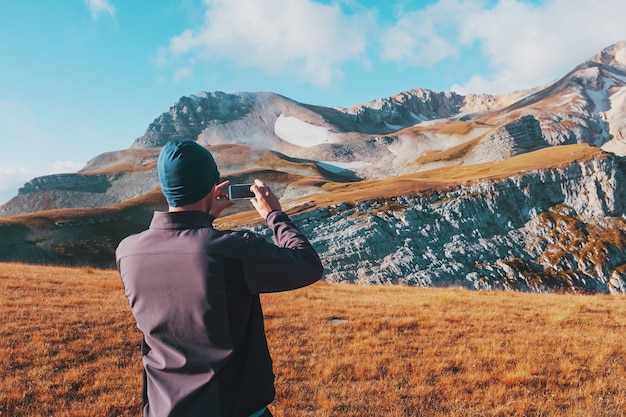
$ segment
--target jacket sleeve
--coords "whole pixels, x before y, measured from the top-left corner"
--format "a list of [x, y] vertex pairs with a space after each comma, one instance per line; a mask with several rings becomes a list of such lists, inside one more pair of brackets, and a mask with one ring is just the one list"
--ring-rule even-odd
[[246, 247], [246, 252], [242, 259], [244, 272], [247, 284], [252, 293], [263, 293], [284, 291], [307, 286], [321, 279], [323, 275], [323, 267], [317, 253], [308, 240], [285, 213], [276, 210], [268, 215], [267, 220], [268, 227], [274, 232], [275, 245], [258, 236], [250, 235]]

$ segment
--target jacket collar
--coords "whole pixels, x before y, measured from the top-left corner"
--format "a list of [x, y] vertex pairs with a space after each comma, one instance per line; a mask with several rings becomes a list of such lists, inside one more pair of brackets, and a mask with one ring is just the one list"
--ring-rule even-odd
[[207, 228], [211, 228], [214, 218], [207, 213], [199, 211], [164, 212], [155, 211], [150, 226], [151, 229], [184, 229]]

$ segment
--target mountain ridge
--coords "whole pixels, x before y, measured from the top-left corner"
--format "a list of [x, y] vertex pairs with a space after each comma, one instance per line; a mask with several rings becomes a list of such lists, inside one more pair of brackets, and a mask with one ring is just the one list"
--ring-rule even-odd
[[[604, 49], [551, 84], [500, 96], [431, 91], [417, 88], [343, 109], [304, 104], [270, 92], [244, 93], [203, 92], [182, 98], [156, 119], [129, 148], [96, 156], [78, 173], [36, 178], [24, 185], [16, 197], [0, 208], [0, 230], [11, 235], [4, 243], [4, 259], [110, 266], [116, 241], [146, 227], [153, 210], [166, 208], [156, 181], [155, 162], [161, 145], [174, 138], [192, 138], [212, 150], [225, 178], [244, 183], [259, 175], [267, 178], [288, 212], [306, 229], [328, 269], [327, 280], [367, 283], [407, 283], [413, 285], [460, 285], [475, 288], [498, 288], [538, 291], [624, 292], [626, 273], [623, 191], [626, 147], [626, 41], [621, 41]], [[216, 223], [226, 227], [249, 227], [263, 234], [249, 207], [240, 204]], [[578, 241], [580, 254], [569, 253], [573, 248], [560, 240], [558, 232]], [[515, 217], [513, 202], [521, 202], [525, 212]], [[465, 211], [468, 217], [461, 223], [456, 216]]]
[[[100, 167], [101, 155], [94, 158], [77, 174], [77, 179], [84, 182], [86, 177], [104, 170], [113, 163], [135, 158], [134, 165], [126, 170], [141, 171], [144, 165], [155, 158], [155, 149], [172, 138], [196, 138], [199, 143], [208, 146], [231, 143], [272, 150], [292, 157], [317, 161], [338, 170], [344, 168], [360, 178], [376, 178], [447, 166], [503, 159], [519, 153], [516, 137], [509, 132], [524, 118], [531, 124], [530, 115], [538, 121], [542, 137], [535, 134], [536, 144], [528, 143], [526, 149], [575, 143], [589, 143], [621, 155], [626, 154], [626, 118], [621, 117], [626, 110], [626, 65], [622, 64], [626, 42], [622, 41], [605, 49], [561, 78], [545, 87], [500, 96], [478, 95], [461, 96], [451, 92], [435, 92], [419, 88], [344, 109], [305, 105], [272, 93], [201, 93], [183, 98], [150, 124], [145, 134], [135, 140], [128, 150], [108, 153], [108, 163]], [[55, 203], [54, 198], [47, 199], [46, 205], [33, 203], [32, 199], [20, 198], [55, 176], [47, 176], [25, 185], [14, 199], [0, 207], [0, 216], [16, 215], [33, 210], [63, 208], [66, 202]], [[445, 151], [453, 147], [467, 144], [480, 137], [464, 157], [426, 162], [425, 154]], [[307, 129], [312, 130], [310, 137], [324, 136], [325, 140], [312, 146], [297, 146], [307, 138]], [[116, 199], [103, 199], [105, 205], [123, 201], [129, 197], [125, 194]], [[142, 152], [147, 153], [143, 160], [128, 154]], [[354, 129], [357, 120], [365, 120], [361, 129]], [[111, 184], [126, 176], [111, 177]], [[147, 180], [146, 184], [156, 188], [156, 182]], [[562, 96], [571, 96], [565, 104]], [[459, 132], [459, 122], [465, 123]], [[447, 117], [439, 119], [443, 111]], [[441, 105], [447, 97], [451, 100]]]

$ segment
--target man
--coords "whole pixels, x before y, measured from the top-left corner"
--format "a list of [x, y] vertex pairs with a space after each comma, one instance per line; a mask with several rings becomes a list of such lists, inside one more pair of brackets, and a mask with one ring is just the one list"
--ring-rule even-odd
[[124, 239], [116, 250], [116, 260], [131, 310], [144, 337], [143, 349], [144, 385], [143, 413], [145, 417], [227, 417], [272, 416], [267, 407], [274, 399], [274, 377], [265, 333], [259, 294], [293, 289], [309, 285], [321, 279], [323, 270], [319, 257], [309, 242], [281, 209], [278, 199], [263, 182], [256, 179], [250, 190], [254, 193], [251, 203], [274, 233], [275, 245], [249, 232], [214, 230], [211, 222], [233, 203], [224, 191], [228, 181], [218, 184], [219, 173], [211, 153], [194, 141], [175, 140], [167, 143], [161, 150], [157, 164], [160, 186], [169, 206], [169, 212], [155, 212], [148, 230]]

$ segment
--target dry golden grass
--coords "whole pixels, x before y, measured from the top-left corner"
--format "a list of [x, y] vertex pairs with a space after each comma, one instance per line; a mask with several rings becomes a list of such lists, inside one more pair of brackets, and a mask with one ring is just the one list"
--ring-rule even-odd
[[135, 388], [140, 380], [138, 357], [139, 341], [134, 325], [128, 315], [128, 306], [123, 294], [119, 280], [112, 271], [44, 267], [15, 264], [0, 264], [0, 305], [2, 320], [0, 346], [0, 416], [137, 416], [140, 394]]
[[[271, 410], [276, 417], [385, 416], [622, 416], [626, 414], [626, 298], [622, 296], [545, 295], [507, 292], [475, 292], [458, 289], [430, 289], [395, 286], [371, 287], [319, 283], [305, 289], [262, 296], [267, 333], [275, 365], [277, 396]], [[139, 416], [140, 391], [139, 339], [116, 271], [0, 264], [0, 280], [2, 325], [0, 343], [0, 416], [22, 417], [57, 416]]]
[[462, 136], [469, 135], [475, 128], [485, 128], [485, 124], [478, 125], [474, 122], [455, 120], [450, 120], [445, 122], [441, 122], [434, 125], [422, 126], [424, 125], [418, 125], [407, 128], [396, 133], [399, 135], [407, 135], [418, 136], [423, 133], [427, 132], [432, 134], [433, 133], [444, 135], [455, 135]]
[[431, 151], [426, 153], [415, 161], [416, 164], [426, 164], [434, 162], [459, 160], [470, 152], [480, 141], [482, 136], [477, 138], [442, 151]]

